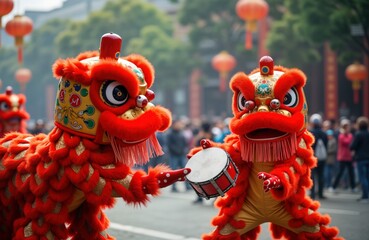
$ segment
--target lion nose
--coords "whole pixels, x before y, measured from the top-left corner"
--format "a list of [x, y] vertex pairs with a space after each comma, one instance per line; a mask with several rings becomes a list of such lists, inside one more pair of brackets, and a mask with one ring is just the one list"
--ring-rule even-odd
[[258, 105], [257, 111], [260, 112], [269, 112], [269, 110], [268, 106], [267, 106], [263, 104], [259, 106]]

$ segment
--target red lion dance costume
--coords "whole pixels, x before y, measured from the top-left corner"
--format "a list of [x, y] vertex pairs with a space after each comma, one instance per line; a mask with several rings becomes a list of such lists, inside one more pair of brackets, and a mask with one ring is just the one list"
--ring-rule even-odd
[[[288, 69], [278, 66], [274, 67], [273, 58], [266, 56], [260, 59], [260, 68], [253, 71], [248, 76], [241, 72], [236, 74], [231, 80], [230, 86], [234, 93], [232, 107], [234, 116], [230, 123], [232, 134], [227, 137], [224, 144], [218, 144], [205, 140], [201, 141], [203, 149], [212, 146], [223, 148], [228, 153], [239, 169], [239, 175], [235, 186], [228, 191], [223, 198], [217, 200], [216, 205], [220, 210], [219, 215], [211, 221], [217, 228], [211, 233], [202, 237], [206, 240], [215, 239], [239, 240], [256, 239], [261, 228], [259, 225], [265, 222], [271, 222], [270, 229], [274, 238], [301, 239], [337, 239], [338, 229], [333, 227], [328, 227], [330, 216], [324, 216], [317, 212], [319, 202], [311, 200], [306, 194], [306, 190], [312, 186], [310, 175], [311, 169], [317, 165], [311, 146], [314, 140], [306, 128], [307, 107], [303, 91], [306, 80], [305, 75], [298, 69]], [[201, 150], [201, 147], [191, 150], [189, 157]]]
[[163, 154], [155, 136], [156, 131], [163, 131], [168, 128], [171, 122], [170, 112], [162, 107], [153, 105], [150, 101], [154, 98], [154, 93], [148, 88], [153, 85], [154, 77], [153, 67], [146, 59], [138, 55], [129, 55], [123, 59], [119, 57], [122, 39], [117, 35], [109, 32], [101, 38], [100, 52], [88, 52], [80, 54], [77, 58], [58, 60], [54, 65], [54, 75], [60, 78], [55, 110], [55, 128], [47, 135], [42, 134], [34, 136], [28, 134], [12, 133], [5, 136], [0, 142], [0, 239], [49, 240], [53, 239], [97, 240], [114, 239], [105, 232], [109, 224], [108, 220], [101, 210], [106, 207], [112, 208], [115, 202], [114, 197], [122, 197], [127, 203], [138, 204], [145, 204], [149, 199], [147, 194], [158, 195], [160, 187], [164, 187], [184, 178], [189, 169], [172, 171], [162, 165], [150, 170], [147, 176], [143, 171], [132, 172], [130, 166], [147, 162], [152, 155]]
[[14, 94], [12, 88], [13, 87], [8, 86], [4, 94], [0, 94], [0, 137], [3, 137], [6, 133], [13, 132], [27, 133], [26, 126], [26, 122], [29, 118], [29, 114], [25, 110], [24, 105], [25, 107], [26, 97], [22, 94]]

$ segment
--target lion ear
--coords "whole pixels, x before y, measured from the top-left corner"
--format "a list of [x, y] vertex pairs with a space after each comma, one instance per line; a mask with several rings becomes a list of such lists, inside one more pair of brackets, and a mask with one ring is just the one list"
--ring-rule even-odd
[[154, 78], [155, 72], [153, 65], [144, 57], [138, 54], [130, 54], [132, 55], [125, 56], [124, 59], [129, 61], [133, 63], [139, 68], [141, 69], [144, 75], [145, 80], [148, 88], [152, 86], [154, 82]]

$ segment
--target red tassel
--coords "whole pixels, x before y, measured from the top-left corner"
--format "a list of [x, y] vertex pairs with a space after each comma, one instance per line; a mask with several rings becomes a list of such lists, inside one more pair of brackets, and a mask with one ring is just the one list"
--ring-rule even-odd
[[354, 102], [355, 104], [359, 103], [359, 90], [354, 90]]
[[163, 155], [163, 152], [159, 143], [154, 133], [146, 140], [140, 143], [135, 144], [130, 146], [128, 146], [115, 137], [109, 136], [111, 143], [117, 162], [120, 162], [129, 166], [132, 166], [136, 164], [142, 165], [148, 162], [150, 158], [157, 156]]
[[18, 49], [18, 63], [21, 65], [23, 61], [23, 51], [22, 46], [19, 46]]
[[227, 72], [221, 72], [220, 74], [219, 91], [221, 92], [225, 92], [226, 88], [227, 74]]
[[245, 43], [245, 48], [248, 50], [252, 49], [252, 32], [248, 30], [246, 30]]
[[296, 153], [297, 148], [297, 144], [296, 133], [291, 133], [293, 134], [288, 135], [283, 138], [266, 142], [260, 142], [254, 141], [244, 138], [240, 138], [241, 148], [241, 155], [243, 160], [247, 162], [254, 162], [252, 161], [261, 162], [268, 162], [281, 161], [285, 160], [289, 158]]

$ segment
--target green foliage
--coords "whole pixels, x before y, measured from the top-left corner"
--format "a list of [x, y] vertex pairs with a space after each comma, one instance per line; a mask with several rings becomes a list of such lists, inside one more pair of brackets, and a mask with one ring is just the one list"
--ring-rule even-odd
[[[315, 1], [303, 0], [299, 1], [300, 7], [299, 18], [300, 32], [303, 37], [317, 44], [321, 44], [325, 41], [329, 41], [332, 47], [339, 55], [340, 62], [346, 64], [353, 61], [354, 58], [361, 58], [363, 50], [369, 56], [369, 48], [364, 46], [364, 40], [369, 41], [369, 16], [368, 12], [369, 6], [369, 2], [365, 0], [328, 0], [323, 2]], [[361, 25], [364, 32], [362, 36], [354, 36], [351, 32], [352, 25]]]
[[175, 41], [160, 28], [156, 26], [152, 26], [143, 27], [138, 38], [132, 38], [126, 50], [130, 53], [139, 53], [152, 62], [156, 69], [156, 88], [166, 89], [178, 87], [178, 79], [182, 79], [186, 77], [186, 74], [191, 66], [190, 64], [188, 51], [185, 45], [179, 41]]
[[[144, 0], [111, 0], [104, 6], [102, 10], [93, 12], [84, 21], [51, 20], [32, 32], [30, 39], [25, 46], [25, 54], [24, 66], [30, 69], [33, 75], [30, 84], [28, 84], [26, 93], [28, 101], [27, 108], [33, 118], [45, 117], [45, 85], [57, 83], [52, 74], [52, 65], [57, 58], [76, 57], [80, 52], [98, 50], [101, 36], [108, 32], [114, 32], [122, 36], [123, 40], [122, 52], [126, 52], [126, 46], [131, 45], [130, 50], [142, 55], [148, 54], [149, 60], [154, 62], [157, 78], [164, 89], [171, 88], [174, 79], [183, 79], [185, 73], [189, 72], [186, 53], [188, 52], [187, 47], [173, 38], [173, 24], [168, 16], [153, 5]], [[15, 86], [15, 92], [19, 89], [18, 84], [14, 82], [14, 73], [19, 66], [16, 61], [16, 53], [14, 48], [8, 49], [0, 48], [0, 79], [4, 80], [4, 85], [9, 84]], [[149, 39], [140, 39], [145, 37]], [[130, 44], [132, 38], [134, 41]], [[141, 40], [143, 44], [139, 45]]]
[[291, 14], [287, 12], [282, 17], [282, 19], [273, 21], [272, 23], [270, 32], [268, 33], [267, 46], [271, 53], [276, 63], [289, 67], [297, 67], [302, 68], [305, 64], [322, 60], [319, 51], [319, 45], [315, 45], [306, 38], [302, 37], [298, 23], [299, 21], [298, 16]]
[[[27, 87], [27, 94], [32, 101], [28, 108], [30, 112], [38, 117], [43, 117], [43, 98], [40, 98], [45, 84], [57, 84], [52, 76], [51, 67], [56, 58], [74, 57], [83, 51], [98, 50], [100, 38], [105, 32], [115, 32], [123, 37], [123, 56], [132, 53], [137, 53], [145, 56], [152, 62], [156, 70], [156, 85], [164, 91], [175, 87], [179, 80], [186, 79], [194, 66], [200, 67], [205, 75], [204, 79], [216, 78], [218, 74], [211, 66], [211, 58], [222, 50], [226, 50], [236, 58], [238, 63], [233, 72], [240, 70], [248, 72], [257, 66], [258, 34], [253, 34], [254, 44], [252, 51], [244, 49], [245, 33], [245, 22], [236, 15], [235, 7], [238, 0], [214, 0], [188, 1], [168, 0], [182, 4], [177, 16], [180, 23], [189, 28], [187, 44], [173, 38], [173, 24], [170, 17], [145, 0], [110, 0], [101, 11], [92, 12], [84, 21], [53, 20], [34, 30], [29, 41], [25, 44], [24, 67], [30, 68], [33, 74], [31, 82]], [[369, 0], [330, 0], [324, 1], [298, 0], [268, 0], [271, 23], [267, 39], [267, 46], [276, 63], [290, 67], [299, 67], [303, 69], [320, 62], [322, 58], [322, 46], [325, 41], [329, 41], [338, 54], [341, 63], [345, 64], [361, 58], [364, 51], [369, 55], [369, 49], [363, 45], [364, 39], [369, 40], [369, 18]], [[0, 77], [6, 85], [12, 84], [17, 91], [19, 85], [14, 82], [14, 73], [18, 67], [15, 48], [1, 48], [0, 49]], [[354, 24], [362, 25], [365, 36], [352, 36], [350, 26]]]
[[80, 22], [76, 22], [68, 26], [66, 30], [58, 36], [57, 44], [62, 57], [69, 56], [73, 56], [82, 51], [93, 50], [98, 50], [100, 37], [107, 32], [114, 32], [123, 37], [123, 44], [122, 48], [124, 49], [131, 39], [139, 36], [140, 32], [143, 27], [151, 25], [158, 26], [168, 35], [172, 35], [172, 26], [169, 18], [164, 13], [160, 11], [152, 4], [148, 4], [142, 0], [131, 1], [127, 0], [116, 0], [107, 2], [106, 6], [101, 11], [97, 11], [89, 15], [85, 21]]
[[2, 91], [7, 86], [13, 86], [15, 82], [14, 75], [15, 72], [17, 68], [17, 58], [16, 60], [17, 53], [15, 49], [8, 49], [4, 47], [0, 47], [0, 78], [2, 82], [3, 88], [2, 86]]

